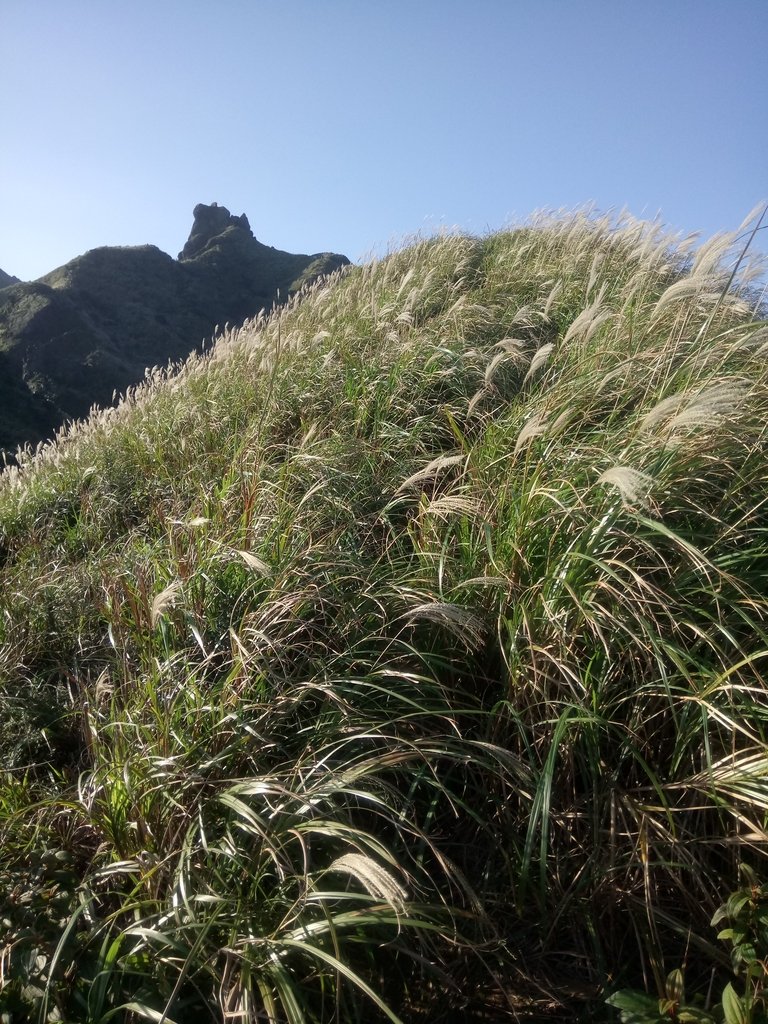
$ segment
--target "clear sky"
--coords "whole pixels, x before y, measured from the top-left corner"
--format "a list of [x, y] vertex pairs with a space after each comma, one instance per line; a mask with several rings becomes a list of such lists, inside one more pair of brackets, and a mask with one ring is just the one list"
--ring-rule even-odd
[[259, 240], [294, 252], [340, 251], [356, 261], [413, 233], [455, 226], [477, 234], [503, 226], [543, 207], [571, 207], [592, 200], [601, 209], [628, 207], [637, 216], [661, 218], [682, 232], [731, 230], [768, 192], [768, 0], [129, 0], [0, 0], [0, 268], [25, 279], [35, 278], [94, 246], [152, 243], [176, 256], [190, 231], [194, 204], [216, 201], [236, 214], [246, 213]]

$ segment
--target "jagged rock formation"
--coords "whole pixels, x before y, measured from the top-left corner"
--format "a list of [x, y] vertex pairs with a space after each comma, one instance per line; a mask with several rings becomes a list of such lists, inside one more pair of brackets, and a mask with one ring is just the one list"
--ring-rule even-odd
[[249, 221], [244, 213], [238, 217], [230, 214], [226, 207], [221, 207], [215, 202], [208, 206], [199, 203], [193, 210], [194, 223], [189, 237], [183, 249], [179, 254], [178, 259], [188, 259], [196, 255], [213, 241], [217, 236], [221, 235], [230, 227], [241, 228], [251, 234]]
[[8, 274], [0, 268], [0, 289], [1, 289], [16, 283], [19, 283], [19, 278]]
[[192, 232], [177, 261], [152, 245], [132, 247], [103, 247], [89, 251], [34, 282], [22, 283], [5, 275], [0, 280], [0, 449], [11, 453], [18, 445], [48, 438], [66, 419], [85, 417], [93, 404], [108, 405], [115, 391], [121, 392], [144, 377], [145, 368], [184, 358], [212, 334], [217, 324], [236, 324], [287, 297], [304, 284], [349, 262], [345, 256], [329, 253], [310, 255], [290, 254], [262, 244], [253, 236], [246, 215], [232, 216], [224, 206], [195, 206]]

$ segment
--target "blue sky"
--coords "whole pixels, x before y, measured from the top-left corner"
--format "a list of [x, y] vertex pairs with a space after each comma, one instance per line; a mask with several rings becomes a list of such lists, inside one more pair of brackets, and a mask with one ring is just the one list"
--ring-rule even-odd
[[414, 234], [453, 226], [478, 234], [524, 218], [535, 209], [595, 202], [600, 209], [625, 208], [684, 232], [732, 229], [768, 192], [768, 0], [130, 0], [1, 0], [0, 5], [0, 92], [3, 108], [0, 154], [0, 267], [27, 280], [97, 245], [153, 243], [176, 256], [190, 230], [195, 203], [216, 201], [237, 214], [245, 212], [259, 240], [295, 252], [340, 251], [356, 261]]

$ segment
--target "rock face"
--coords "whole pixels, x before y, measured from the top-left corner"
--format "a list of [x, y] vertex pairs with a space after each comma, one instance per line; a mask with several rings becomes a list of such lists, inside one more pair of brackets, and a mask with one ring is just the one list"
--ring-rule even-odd
[[19, 283], [19, 279], [18, 278], [8, 274], [0, 268], [0, 289], [4, 288], [12, 284]]
[[230, 214], [226, 207], [220, 207], [215, 202], [208, 206], [199, 203], [193, 210], [194, 223], [189, 238], [183, 249], [179, 254], [178, 259], [188, 259], [196, 255], [207, 246], [218, 236], [223, 234], [229, 227], [240, 228], [252, 235], [247, 217], [243, 214], [238, 217]]
[[193, 229], [177, 261], [154, 246], [104, 247], [89, 251], [32, 283], [21, 283], [5, 274], [0, 280], [0, 449], [11, 454], [20, 444], [35, 443], [51, 436], [66, 419], [85, 417], [92, 406], [111, 404], [114, 391], [121, 392], [144, 377], [145, 368], [183, 359], [213, 334], [216, 324], [236, 324], [283, 299], [308, 282], [349, 262], [345, 256], [329, 253], [309, 255], [290, 254], [262, 244], [253, 236], [246, 215], [232, 216], [224, 206], [195, 206]]

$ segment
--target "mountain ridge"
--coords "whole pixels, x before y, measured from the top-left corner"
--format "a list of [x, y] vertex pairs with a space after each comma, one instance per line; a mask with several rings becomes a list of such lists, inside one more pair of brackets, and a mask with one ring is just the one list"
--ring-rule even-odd
[[239, 323], [293, 294], [305, 284], [350, 262], [337, 253], [293, 254], [266, 245], [255, 238], [245, 215], [234, 216], [223, 206], [198, 204], [189, 237], [177, 260], [154, 245], [100, 247], [87, 251], [32, 282], [21, 282], [4, 273], [0, 281], [0, 366], [0, 448], [9, 456], [19, 445], [36, 444], [52, 436], [67, 420], [83, 418], [93, 405], [110, 405], [115, 394], [140, 381], [149, 367], [182, 360], [213, 335], [218, 325]]

